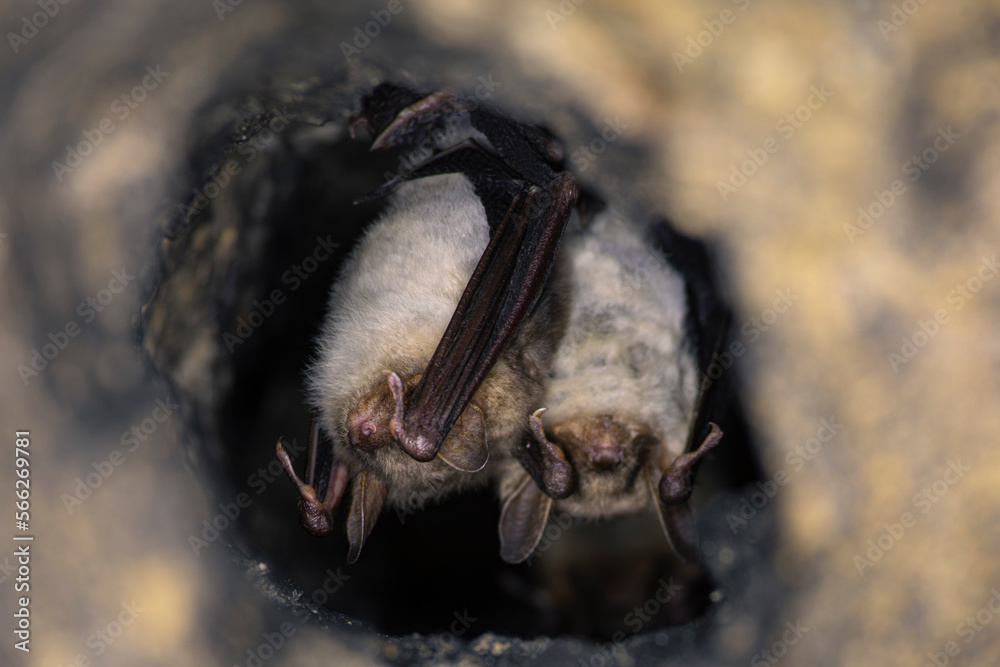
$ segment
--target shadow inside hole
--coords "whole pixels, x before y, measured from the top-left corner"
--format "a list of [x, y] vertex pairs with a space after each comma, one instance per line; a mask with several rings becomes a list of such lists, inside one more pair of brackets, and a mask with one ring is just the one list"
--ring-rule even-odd
[[[218, 436], [229, 485], [253, 498], [232, 534], [242, 549], [269, 564], [278, 576], [294, 581], [312, 601], [359, 619], [389, 634], [448, 632], [469, 638], [488, 631], [526, 638], [544, 635], [572, 634], [602, 640], [688, 622], [706, 612], [713, 586], [700, 569], [680, 563], [672, 554], [652, 515], [627, 521], [602, 522], [547, 531], [548, 547], [527, 565], [512, 566], [499, 559], [499, 502], [489, 490], [457, 497], [414, 512], [386, 508], [356, 565], [348, 565], [344, 523], [350, 494], [340, 508], [333, 535], [317, 540], [299, 526], [296, 492], [279, 467], [274, 452], [278, 436], [284, 436], [301, 475], [304, 470], [309, 427], [303, 381], [326, 310], [327, 295], [342, 262], [367, 223], [377, 215], [381, 201], [354, 206], [352, 200], [374, 189], [399, 168], [398, 155], [369, 153], [366, 142], [343, 139], [276, 151], [248, 189], [233, 191], [260, 197], [267, 209], [250, 216], [251, 205], [235, 207], [246, 214], [241, 233], [261, 236], [263, 248], [252, 262], [234, 264], [237, 303], [221, 304], [219, 339], [233, 349], [221, 355], [232, 376], [227, 391], [208, 418]], [[716, 488], [735, 488], [760, 477], [738, 409], [723, 424], [726, 451], [701, 467]], [[660, 594], [666, 581], [683, 583], [680, 594]]]

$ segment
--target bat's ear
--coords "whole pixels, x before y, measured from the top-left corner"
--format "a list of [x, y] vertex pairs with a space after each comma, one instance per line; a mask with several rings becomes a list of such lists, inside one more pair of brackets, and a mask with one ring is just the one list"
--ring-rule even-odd
[[485, 466], [489, 458], [486, 437], [484, 416], [479, 407], [470, 403], [463, 412], [444, 440], [437, 454], [445, 463], [460, 471], [467, 472], [477, 472]]
[[347, 533], [349, 545], [348, 563], [353, 564], [358, 558], [364, 543], [370, 534], [380, 513], [388, 492], [388, 486], [368, 470], [364, 469], [355, 477], [354, 482], [352, 502], [347, 522]]
[[662, 527], [669, 543], [674, 552], [683, 560], [690, 563], [700, 561], [699, 546], [699, 540], [693, 513], [687, 501], [676, 504], [668, 505], [657, 497], [657, 490], [658, 484], [654, 480], [654, 474], [647, 467], [646, 476], [650, 492], [654, 499], [654, 504]]
[[540, 540], [546, 526], [553, 502], [552, 498], [542, 492], [530, 476], [523, 474], [523, 478], [513, 493], [506, 499], [502, 511], [499, 526], [499, 533], [501, 544], [501, 556], [505, 562], [514, 564], [522, 562], [530, 556]]

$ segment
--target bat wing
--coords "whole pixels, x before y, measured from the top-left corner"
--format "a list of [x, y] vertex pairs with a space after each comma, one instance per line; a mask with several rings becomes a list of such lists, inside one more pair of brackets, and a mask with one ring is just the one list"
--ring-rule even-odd
[[364, 126], [377, 135], [372, 148], [428, 143], [434, 132], [466, 120], [489, 139], [493, 152], [471, 139], [437, 153], [415, 169], [383, 185], [374, 195], [386, 194], [408, 180], [444, 173], [462, 173], [470, 180], [485, 209], [490, 231], [490, 241], [471, 277], [450, 322], [416, 390], [407, 403], [404, 418], [391, 421], [392, 434], [404, 450], [418, 461], [428, 461], [436, 455], [443, 441], [539, 297], [555, 255], [560, 237], [578, 196], [578, 189], [570, 173], [556, 170], [558, 163], [554, 140], [541, 129], [526, 126], [484, 109], [466, 110], [464, 103], [446, 90], [424, 97], [400, 87], [383, 83], [362, 101], [362, 112], [351, 121], [351, 127]]
[[651, 492], [660, 499], [656, 507], [661, 524], [675, 552], [686, 561], [695, 562], [699, 559], [698, 538], [694, 517], [688, 499], [693, 489], [694, 473], [702, 457], [719, 444], [723, 434], [713, 420], [719, 420], [728, 405], [733, 385], [731, 373], [714, 374], [712, 365], [727, 340], [731, 314], [720, 297], [713, 276], [707, 250], [703, 244], [679, 233], [667, 223], [661, 222], [650, 229], [653, 239], [668, 261], [685, 279], [688, 310], [685, 321], [686, 337], [690, 344], [697, 363], [699, 383], [684, 453], [676, 459], [658, 480], [647, 474]]

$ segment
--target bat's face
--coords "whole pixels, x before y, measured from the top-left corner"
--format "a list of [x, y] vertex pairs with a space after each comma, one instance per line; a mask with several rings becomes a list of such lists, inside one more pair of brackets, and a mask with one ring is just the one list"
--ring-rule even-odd
[[609, 415], [577, 418], [559, 423], [548, 429], [552, 442], [560, 447], [574, 468], [578, 482], [576, 503], [604, 508], [630, 506], [646, 503], [647, 491], [641, 478], [643, 470], [657, 442], [650, 429], [641, 423], [619, 419]]
[[[470, 402], [442, 444], [435, 461], [425, 462], [416, 461], [399, 446], [396, 430], [403, 406], [412, 398], [421, 380], [421, 374], [412, 374], [404, 379], [395, 374], [387, 373], [387, 377], [380, 377], [365, 393], [345, 407], [343, 420], [336, 432], [341, 433], [341, 452], [344, 457], [357, 462], [397, 490], [408, 495], [425, 488], [443, 490], [456, 482], [456, 471], [472, 473], [481, 469], [486, 462], [479, 454], [486, 451], [483, 413], [475, 402]], [[400, 480], [408, 480], [410, 484], [402, 484]]]
[[[395, 402], [387, 382], [381, 382], [358, 400], [348, 411], [343, 426], [349, 446], [368, 452], [374, 452], [393, 445], [390, 429], [390, 421], [394, 412]], [[404, 382], [410, 394], [415, 383], [412, 378]]]

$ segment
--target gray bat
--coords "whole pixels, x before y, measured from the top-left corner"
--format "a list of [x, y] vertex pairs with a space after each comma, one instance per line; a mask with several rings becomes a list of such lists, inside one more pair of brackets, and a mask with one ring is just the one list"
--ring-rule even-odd
[[515, 564], [528, 558], [536, 547], [552, 511], [581, 519], [615, 517], [642, 511], [656, 511], [672, 547], [685, 561], [698, 559], [697, 538], [689, 504], [695, 464], [722, 439], [719, 427], [709, 422], [705, 368], [726, 327], [725, 317], [707, 278], [703, 247], [662, 224], [647, 230], [605, 208], [585, 228], [573, 227], [560, 248], [569, 272], [569, 319], [566, 333], [557, 352], [542, 406], [530, 419], [531, 436], [515, 449], [515, 458], [503, 463], [499, 492], [504, 503], [499, 528], [502, 558]]
[[[563, 327], [555, 259], [557, 244], [578, 196], [574, 180], [560, 168], [562, 156], [553, 139], [542, 129], [515, 122], [485, 108], [470, 108], [447, 90], [425, 96], [383, 83], [362, 101], [362, 111], [351, 120], [351, 131], [363, 127], [376, 137], [372, 148], [434, 144], [438, 151], [418, 167], [380, 187], [371, 197], [392, 193], [387, 210], [370, 227], [347, 260], [331, 292], [328, 312], [308, 381], [311, 402], [319, 417], [313, 429], [306, 480], [298, 479], [279, 440], [278, 455], [300, 492], [301, 521], [308, 531], [321, 536], [332, 529], [333, 516], [350, 478], [353, 488], [347, 530], [350, 546], [348, 561], [355, 562], [385, 503], [416, 506], [427, 500], [483, 484], [492, 477], [487, 463], [501, 461], [524, 436], [529, 415], [541, 401], [544, 381]], [[333, 462], [317, 471], [322, 431], [332, 442]]]

